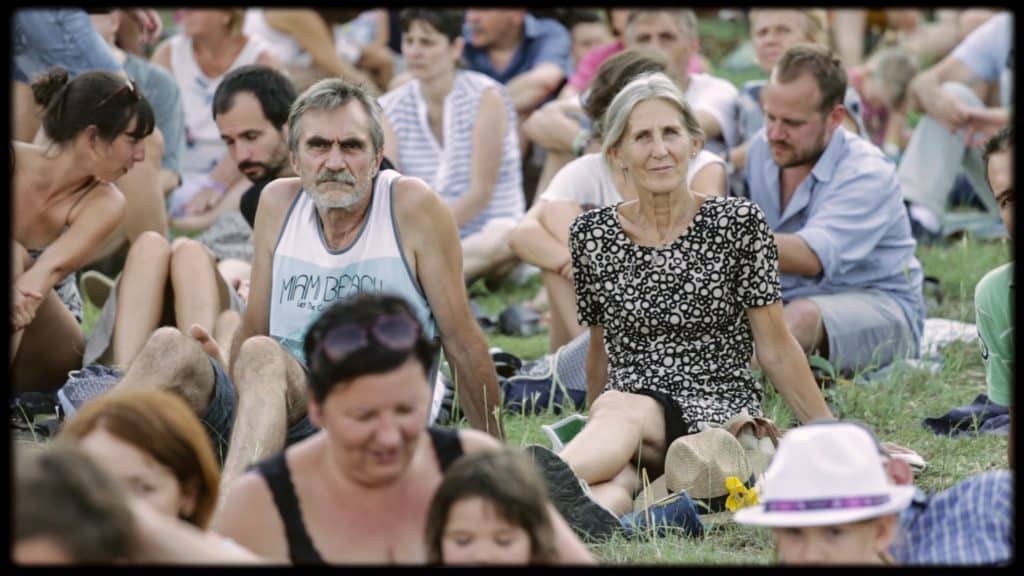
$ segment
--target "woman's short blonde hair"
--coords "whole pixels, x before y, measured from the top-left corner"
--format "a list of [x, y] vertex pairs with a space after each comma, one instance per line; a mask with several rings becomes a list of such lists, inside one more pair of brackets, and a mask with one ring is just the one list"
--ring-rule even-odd
[[602, 140], [602, 152], [606, 162], [610, 162], [610, 151], [618, 146], [626, 131], [630, 114], [637, 105], [647, 100], [661, 99], [671, 104], [678, 110], [681, 122], [691, 138], [699, 140], [702, 146], [705, 139], [705, 134], [691, 108], [687, 103], [681, 90], [666, 74], [655, 72], [640, 75], [628, 83], [611, 102], [601, 122], [604, 129], [604, 136]]

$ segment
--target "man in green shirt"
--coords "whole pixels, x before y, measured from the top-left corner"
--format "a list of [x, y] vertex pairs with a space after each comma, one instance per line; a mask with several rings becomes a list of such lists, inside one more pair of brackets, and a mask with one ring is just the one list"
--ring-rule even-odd
[[[1009, 464], [1013, 467], [1013, 436], [1014, 432], [1013, 369], [1013, 263], [1009, 262], [988, 272], [977, 285], [975, 292], [976, 320], [981, 341], [981, 348], [986, 370], [988, 396], [993, 403], [1010, 407]], [[1012, 240], [1014, 235], [1013, 224], [1014, 203], [1015, 199], [1013, 184], [1013, 134], [1012, 126], [1002, 130], [987, 143], [983, 157], [988, 183], [994, 194], [1004, 225]]]

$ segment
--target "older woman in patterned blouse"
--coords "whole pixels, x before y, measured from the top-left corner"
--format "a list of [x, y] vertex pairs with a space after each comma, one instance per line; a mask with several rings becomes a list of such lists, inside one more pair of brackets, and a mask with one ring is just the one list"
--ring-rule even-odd
[[[587, 365], [590, 414], [586, 427], [558, 454], [577, 476], [590, 485], [593, 499], [618, 515], [631, 511], [634, 493], [640, 488], [638, 467], [646, 467], [651, 479], [661, 474], [668, 445], [679, 436], [696, 433], [701, 422], [720, 424], [745, 409], [751, 416], [761, 415], [762, 388], [749, 370], [755, 341], [762, 367], [801, 422], [831, 416], [802, 351], [783, 321], [776, 245], [761, 210], [746, 199], [705, 196], [691, 191], [686, 183], [687, 165], [702, 146], [703, 133], [678, 88], [662, 73], [636, 78], [618, 94], [605, 114], [604, 157], [613, 170], [620, 170], [636, 199], [584, 213], [573, 222], [570, 239], [580, 324], [592, 331]], [[534, 455], [550, 470], [552, 454]]]

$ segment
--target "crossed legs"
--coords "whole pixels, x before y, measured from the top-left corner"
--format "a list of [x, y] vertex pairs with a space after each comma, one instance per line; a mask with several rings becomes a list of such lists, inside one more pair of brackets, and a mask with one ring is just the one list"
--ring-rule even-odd
[[607, 390], [593, 402], [587, 424], [565, 447], [559, 455], [579, 477], [588, 483], [596, 500], [620, 516], [632, 511], [634, 494], [641, 486], [638, 469], [647, 468], [652, 479], [662, 474], [666, 449], [664, 410], [653, 398], [643, 395]]

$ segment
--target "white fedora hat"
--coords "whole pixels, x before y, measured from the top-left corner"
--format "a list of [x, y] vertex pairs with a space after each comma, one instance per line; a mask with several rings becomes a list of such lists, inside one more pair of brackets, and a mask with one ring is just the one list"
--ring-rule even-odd
[[738, 510], [733, 517], [737, 523], [762, 526], [781, 527], [821, 526], [850, 523], [899, 512], [909, 505], [915, 492], [914, 486], [893, 485], [884, 468], [877, 441], [867, 429], [853, 423], [832, 423], [828, 425], [807, 425], [789, 431], [782, 437], [776, 454], [766, 472], [759, 505]]

